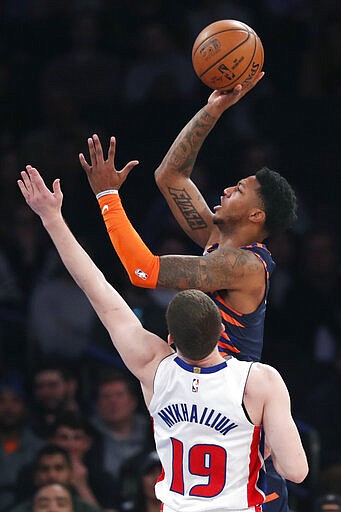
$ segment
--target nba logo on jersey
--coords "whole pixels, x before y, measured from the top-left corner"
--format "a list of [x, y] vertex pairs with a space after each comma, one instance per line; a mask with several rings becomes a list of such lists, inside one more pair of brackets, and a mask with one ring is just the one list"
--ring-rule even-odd
[[140, 278], [144, 280], [146, 280], [148, 276], [149, 275], [142, 270], [140, 269], [135, 269], [135, 275], [136, 275]]
[[199, 378], [193, 378], [192, 383], [192, 392], [198, 392], [199, 382]]

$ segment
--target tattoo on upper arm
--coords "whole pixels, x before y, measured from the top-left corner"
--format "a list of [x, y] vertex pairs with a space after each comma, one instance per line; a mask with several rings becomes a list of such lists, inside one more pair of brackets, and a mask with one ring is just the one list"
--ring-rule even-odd
[[193, 205], [192, 198], [188, 193], [185, 188], [179, 189], [169, 187], [168, 191], [170, 195], [179, 209], [191, 230], [195, 230], [205, 228], [207, 227], [207, 224]]
[[176, 256], [162, 256], [160, 260], [160, 270], [158, 282], [158, 286], [167, 288], [186, 289], [193, 288], [205, 291], [209, 291], [221, 289], [228, 289], [236, 284], [240, 279], [256, 273], [263, 269], [259, 261], [248, 254], [243, 250], [230, 248], [225, 250], [219, 250], [202, 257], [194, 256], [190, 257]]

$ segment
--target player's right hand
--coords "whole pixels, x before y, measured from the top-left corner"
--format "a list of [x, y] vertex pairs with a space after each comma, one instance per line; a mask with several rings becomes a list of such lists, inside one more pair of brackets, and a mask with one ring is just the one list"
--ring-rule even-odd
[[250, 82], [245, 86], [243, 88], [241, 84], [237, 84], [231, 92], [223, 92], [216, 90], [209, 96], [207, 106], [214, 111], [218, 115], [220, 115], [226, 110], [236, 103], [250, 91], [254, 88], [259, 81], [263, 78], [265, 72], [261, 72], [257, 78]]

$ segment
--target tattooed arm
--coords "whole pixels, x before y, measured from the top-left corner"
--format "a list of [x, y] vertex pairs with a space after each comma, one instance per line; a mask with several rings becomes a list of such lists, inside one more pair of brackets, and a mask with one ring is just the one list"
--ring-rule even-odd
[[[224, 111], [236, 103], [260, 80], [257, 80], [250, 88], [243, 90], [241, 86], [237, 85], [231, 94], [225, 94], [215, 91], [211, 94], [205, 107], [200, 110], [182, 130], [167, 153], [162, 162], [155, 172], [155, 180], [160, 190], [163, 194], [173, 214], [184, 231], [200, 246], [205, 247], [209, 241], [215, 243], [218, 239], [218, 232], [212, 221], [212, 213], [202, 195], [190, 177], [198, 154], [206, 138], [214, 127]], [[259, 79], [263, 76], [262, 72]]]
[[[157, 282], [157, 287], [173, 288], [179, 290], [192, 288], [201, 290], [205, 292], [216, 290], [226, 290], [227, 294], [231, 294], [241, 300], [241, 293], [243, 306], [237, 308], [244, 313], [254, 311], [264, 297], [265, 287], [264, 266], [258, 257], [254, 253], [240, 249], [220, 247], [216, 250], [203, 256], [164, 255], [160, 257], [160, 269]], [[233, 303], [229, 300], [230, 304], [233, 308]]]

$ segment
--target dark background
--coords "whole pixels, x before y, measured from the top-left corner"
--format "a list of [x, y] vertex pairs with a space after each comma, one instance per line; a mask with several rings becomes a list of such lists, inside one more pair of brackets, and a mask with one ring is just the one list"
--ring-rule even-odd
[[[312, 441], [311, 432], [317, 433], [320, 450], [317, 465], [303, 489], [309, 496], [326, 491], [341, 493], [340, 470], [340, 345], [341, 323], [340, 279], [340, 191], [341, 9], [339, 0], [272, 0], [234, 1], [204, 0], [120, 2], [106, 0], [64, 1], [2, 1], [0, 8], [0, 149], [0, 264], [0, 334], [2, 370], [13, 369], [29, 382], [31, 371], [42, 355], [33, 333], [28, 330], [30, 305], [36, 285], [46, 276], [46, 266], [52, 246], [38, 220], [24, 203], [15, 183], [27, 162], [37, 167], [50, 186], [55, 177], [61, 178], [64, 195], [64, 217], [102, 270], [135, 309], [148, 328], [165, 335], [163, 315], [168, 296], [132, 289], [109, 243], [96, 203], [78, 161], [78, 152], [87, 152], [86, 137], [98, 132], [106, 149], [110, 134], [117, 136], [117, 168], [123, 167], [128, 160], [139, 159], [140, 163], [122, 189], [122, 200], [137, 230], [155, 252], [181, 252], [199, 254], [199, 250], [183, 237], [173, 221], [154, 182], [153, 172], [181, 128], [205, 103], [210, 92], [195, 75], [191, 63], [191, 47], [198, 32], [208, 24], [222, 18], [240, 19], [253, 27], [261, 38], [265, 51], [265, 77], [253, 91], [223, 116], [201, 150], [193, 176], [212, 206], [222, 188], [266, 165], [281, 172], [295, 188], [299, 201], [299, 218], [291, 231], [268, 242], [277, 264], [268, 305], [263, 360], [279, 368], [290, 389], [294, 413], [310, 450]], [[92, 366], [97, 357], [110, 366], [112, 349], [103, 327], [95, 321], [84, 353], [69, 362], [77, 371], [82, 364]], [[293, 504], [304, 501], [298, 490], [291, 489]]]

